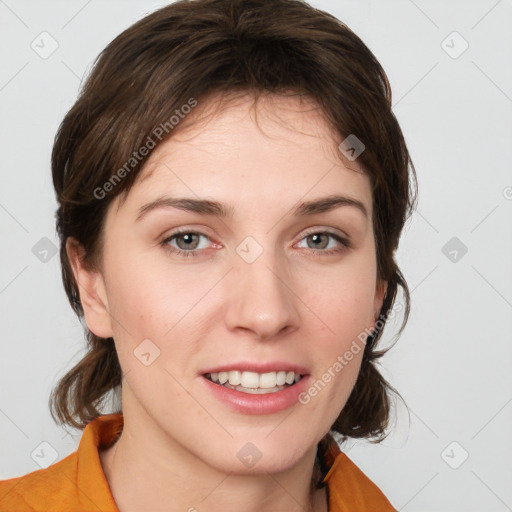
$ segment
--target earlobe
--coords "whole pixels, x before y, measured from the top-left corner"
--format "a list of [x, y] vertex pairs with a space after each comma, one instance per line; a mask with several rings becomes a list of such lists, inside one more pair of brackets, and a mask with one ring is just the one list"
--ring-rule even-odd
[[108, 338], [113, 336], [111, 317], [109, 311], [106, 289], [102, 274], [97, 270], [87, 269], [83, 262], [84, 249], [82, 245], [73, 238], [69, 238], [66, 242], [66, 250], [68, 257], [77, 285], [86, 323], [90, 331], [96, 335], [103, 338]]

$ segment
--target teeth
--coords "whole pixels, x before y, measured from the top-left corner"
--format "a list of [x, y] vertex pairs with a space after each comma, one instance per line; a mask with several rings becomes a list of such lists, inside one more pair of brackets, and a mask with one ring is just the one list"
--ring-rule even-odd
[[228, 372], [223, 372], [207, 374], [212, 381], [221, 385], [240, 386], [249, 389], [272, 389], [286, 384], [291, 385], [298, 382], [302, 378], [301, 375], [292, 371], [288, 372], [284, 371], [272, 372], [264, 373], [260, 374], [255, 372], [243, 371], [230, 371]]
[[230, 385], [234, 386], [239, 385], [241, 384], [241, 380], [242, 372], [236, 371], [229, 371], [231, 372], [226, 372], [228, 376], [228, 380]]
[[259, 377], [259, 388], [268, 389], [275, 387], [277, 384], [277, 376], [276, 372], [269, 372], [271, 373], [266, 373], [262, 374]]
[[243, 387], [248, 388], [257, 388], [259, 387], [260, 377], [258, 373], [243, 371], [241, 377], [241, 381], [240, 385]]

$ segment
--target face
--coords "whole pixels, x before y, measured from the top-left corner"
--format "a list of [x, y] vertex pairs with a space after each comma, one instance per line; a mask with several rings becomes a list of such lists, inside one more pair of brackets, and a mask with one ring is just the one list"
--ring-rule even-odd
[[[238, 473], [250, 470], [241, 460], [247, 455], [262, 456], [252, 471], [280, 471], [292, 466], [325, 435], [343, 408], [354, 385], [362, 356], [361, 334], [374, 325], [386, 287], [377, 281], [370, 181], [363, 172], [345, 167], [336, 151], [339, 141], [313, 103], [273, 96], [259, 99], [255, 112], [253, 98], [246, 95], [179, 132], [156, 149], [122, 205], [117, 197], [106, 217], [102, 271], [94, 285], [102, 306], [83, 305], [88, 326], [98, 336], [114, 338], [123, 374], [122, 398], [125, 421], [137, 415], [140, 426], [157, 433], [161, 440], [184, 449], [211, 466]], [[318, 202], [338, 195], [337, 200]]]

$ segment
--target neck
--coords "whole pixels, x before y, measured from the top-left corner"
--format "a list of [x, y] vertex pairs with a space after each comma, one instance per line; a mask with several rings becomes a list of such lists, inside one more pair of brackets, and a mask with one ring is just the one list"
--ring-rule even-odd
[[307, 452], [297, 464], [287, 470], [276, 473], [252, 474], [248, 475], [222, 471], [204, 462], [182, 446], [170, 439], [153, 424], [146, 425], [147, 415], [141, 414], [125, 414], [123, 431], [116, 443], [100, 453], [103, 469], [119, 512], [145, 512], [149, 510], [156, 512], [182, 511], [195, 512], [200, 510], [217, 511], [240, 509], [246, 512], [274, 512], [279, 509], [291, 512], [324, 512], [328, 510], [326, 488], [314, 489], [311, 485], [316, 448]]

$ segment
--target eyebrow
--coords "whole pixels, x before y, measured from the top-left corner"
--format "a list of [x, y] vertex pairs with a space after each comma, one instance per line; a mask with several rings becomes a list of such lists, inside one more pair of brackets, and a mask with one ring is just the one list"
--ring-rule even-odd
[[[185, 198], [176, 198], [164, 196], [142, 206], [139, 210], [136, 219], [136, 223], [151, 211], [163, 208], [174, 208], [203, 215], [217, 216], [221, 218], [232, 217], [234, 210], [232, 206], [228, 206], [216, 201], [203, 199]], [[326, 197], [310, 201], [300, 203], [294, 210], [292, 214], [297, 217], [302, 217], [330, 211], [342, 206], [346, 206], [355, 207], [368, 218], [368, 212], [364, 204], [360, 201], [354, 198], [340, 195], [331, 195]]]

